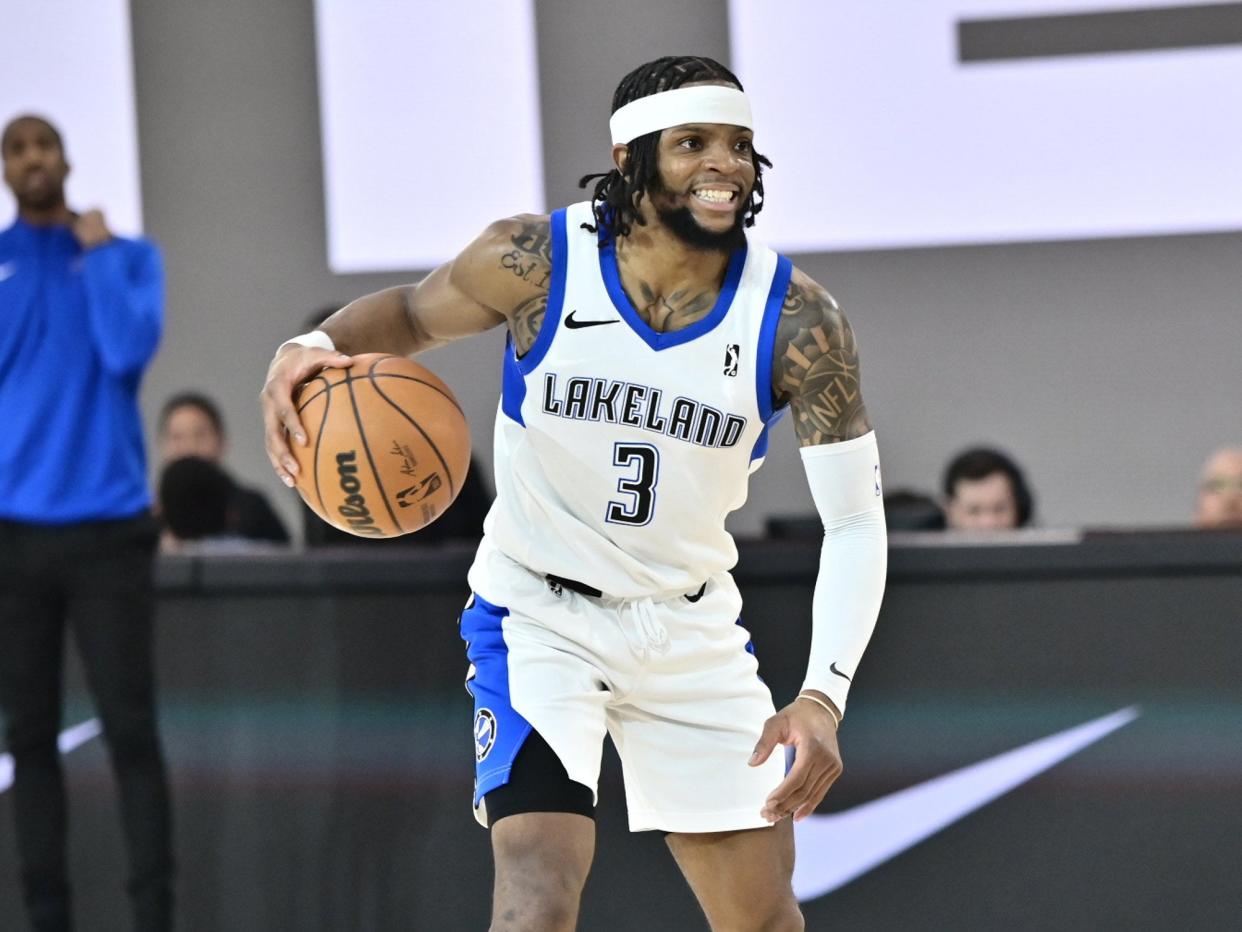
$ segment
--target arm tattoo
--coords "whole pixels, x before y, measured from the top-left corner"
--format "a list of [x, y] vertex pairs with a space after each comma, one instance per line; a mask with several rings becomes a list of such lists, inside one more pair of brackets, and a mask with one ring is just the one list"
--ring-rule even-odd
[[709, 291], [692, 292], [688, 289], [678, 290], [667, 296], [657, 294], [649, 283], [640, 280], [639, 291], [641, 299], [636, 308], [641, 318], [656, 332], [666, 333], [689, 326], [701, 318], [711, 309], [717, 297], [716, 293]]
[[531, 221], [522, 221], [518, 230], [510, 238], [511, 248], [502, 254], [499, 266], [533, 289], [534, 294], [523, 298], [509, 313], [509, 325], [518, 357], [528, 352], [537, 337], [545, 315], [551, 276], [551, 238], [550, 221], [546, 218]]
[[520, 358], [530, 350], [539, 334], [545, 316], [548, 299], [548, 293], [541, 293], [523, 302], [514, 309], [510, 319], [510, 329], [514, 340], [516, 355]]
[[794, 417], [794, 427], [801, 446], [830, 443], [861, 436], [871, 429], [861, 394], [858, 349], [853, 331], [838, 305], [827, 292], [810, 282], [802, 283], [795, 279], [789, 284], [778, 323], [773, 374], [773, 390], [777, 399], [790, 401]]
[[647, 282], [642, 282], [640, 286], [643, 299], [643, 306], [637, 309], [640, 315], [655, 331], [663, 333], [684, 328], [698, 321], [714, 305], [715, 295], [709, 292], [689, 294], [687, 290], [678, 290], [667, 296], [657, 296]]

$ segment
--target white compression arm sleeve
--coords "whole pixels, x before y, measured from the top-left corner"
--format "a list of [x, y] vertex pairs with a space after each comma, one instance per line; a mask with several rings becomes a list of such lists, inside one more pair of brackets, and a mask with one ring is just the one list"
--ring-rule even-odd
[[874, 431], [844, 442], [801, 448], [801, 457], [825, 532], [812, 609], [812, 639], [808, 672], [803, 688], [823, 691], [844, 714], [848, 689], [874, 628], [884, 591], [887, 566], [887, 544], [877, 447]]

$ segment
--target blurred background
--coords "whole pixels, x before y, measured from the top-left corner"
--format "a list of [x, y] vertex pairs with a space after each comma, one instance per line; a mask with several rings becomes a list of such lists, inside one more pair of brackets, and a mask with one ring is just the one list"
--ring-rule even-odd
[[[889, 596], [842, 734], [847, 773], [823, 809], [832, 814], [1132, 706], [1139, 718], [1006, 798], [839, 890], [807, 900], [808, 928], [1230, 928], [1242, 910], [1232, 864], [1242, 835], [1242, 534], [1191, 532], [1203, 465], [1213, 450], [1242, 441], [1242, 121], [1242, 4], [1019, 0], [771, 0], [525, 0], [448, 6], [360, 0], [207, 3], [182, 0], [0, 2], [0, 120], [33, 110], [65, 132], [71, 206], [102, 208], [117, 231], [156, 239], [167, 263], [166, 335], [142, 388], [154, 484], [163, 403], [186, 390], [211, 396], [228, 425], [228, 470], [265, 495], [299, 547], [304, 537], [301, 503], [270, 474], [256, 399], [274, 349], [323, 310], [426, 273], [500, 215], [545, 211], [582, 198], [578, 177], [608, 167], [607, 116], [616, 82], [635, 65], [665, 54], [707, 54], [733, 67], [755, 101], [757, 148], [774, 161], [755, 234], [787, 253], [843, 303], [861, 342], [865, 394], [883, 451], [886, 485], [939, 512], [944, 465], [964, 447], [998, 446], [1020, 463], [1035, 493], [1034, 529], [990, 539], [895, 534]], [[165, 555], [160, 566], [160, 666], [182, 876], [179, 921], [184, 929], [483, 928], [490, 877], [486, 837], [470, 820], [469, 702], [458, 689], [465, 662], [451, 622], [465, 596], [468, 544], [445, 544], [414, 559], [391, 552]], [[797, 688], [816, 553], [814, 514], [790, 428], [781, 426], [732, 528], [746, 543], [738, 573], [773, 692]], [[600, 848], [583, 929], [696, 929], [694, 909], [658, 839], [625, 836], [616, 766], [608, 765]], [[95, 740], [69, 756], [78, 908], [86, 929], [124, 929], [116, 819], [103, 751]], [[488, 486], [503, 337], [498, 330], [421, 358], [453, 386], [471, 423], [478, 467]], [[0, 804], [0, 928], [21, 928], [7, 808]], [[75, 667], [66, 726], [92, 714]]]
[[[43, 110], [63, 127], [72, 163], [70, 201], [103, 206], [122, 233], [139, 225], [163, 246], [168, 271], [167, 334], [144, 388], [151, 429], [161, 400], [188, 387], [215, 395], [232, 429], [231, 465], [270, 491], [288, 524], [296, 527], [296, 500], [269, 474], [255, 400], [274, 349], [318, 309], [413, 278], [462, 247], [490, 220], [517, 211], [543, 211], [581, 198], [577, 178], [608, 166], [607, 118], [615, 83], [636, 64], [664, 54], [707, 54], [732, 65], [755, 98], [760, 149], [773, 159], [768, 206], [755, 229], [825, 285], [847, 309], [861, 341], [865, 392], [883, 448], [887, 487], [926, 486], [955, 449], [982, 440], [1005, 446], [1039, 479], [1042, 521], [1049, 525], [1183, 523], [1193, 507], [1194, 476], [1211, 450], [1240, 434], [1242, 295], [1242, 133], [1235, 112], [1242, 71], [1237, 44], [1169, 50], [1137, 20], [1106, 24], [1105, 35], [1129, 28], [1156, 50], [1067, 55], [1053, 43], [1035, 58], [1003, 58], [1023, 32], [991, 37], [993, 59], [961, 61], [959, 22], [1025, 17], [1064, 11], [1063, 5], [1020, 0], [874, 4], [560, 0], [413, 8], [403, 3], [201, 3], [155, 0], [44, 3], [6, 5], [0, 64], [0, 111]], [[503, 336], [498, 332], [429, 354], [425, 363], [447, 376], [471, 420], [477, 454], [488, 468]], [[770, 513], [811, 510], [790, 432], [782, 426], [735, 529], [756, 534]], [[1069, 5], [1090, 12], [1117, 4], [1083, 0]]]

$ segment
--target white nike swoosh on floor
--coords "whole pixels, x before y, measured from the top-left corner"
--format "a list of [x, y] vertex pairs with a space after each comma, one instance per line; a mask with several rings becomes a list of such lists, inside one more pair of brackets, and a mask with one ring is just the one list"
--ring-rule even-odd
[[[97, 719], [90, 719], [61, 732], [58, 739], [58, 747], [62, 754], [70, 752], [101, 733], [101, 725]], [[13, 761], [10, 753], [0, 754], [0, 795], [11, 787], [13, 776]]]
[[904, 851], [1137, 718], [1140, 712], [1135, 705], [999, 755], [836, 814], [809, 817], [795, 825], [797, 861], [792, 882], [799, 902], [814, 899], [835, 890]]

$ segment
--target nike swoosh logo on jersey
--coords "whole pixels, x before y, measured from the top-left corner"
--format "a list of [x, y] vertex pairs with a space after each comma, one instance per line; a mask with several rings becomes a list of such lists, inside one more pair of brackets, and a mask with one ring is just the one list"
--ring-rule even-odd
[[851, 681], [851, 677], [839, 670], [836, 666], [835, 662], [830, 663], [830, 671], [836, 675], [845, 679], [848, 681]]
[[576, 320], [574, 315], [578, 312], [574, 310], [565, 319], [565, 326], [570, 329], [579, 329], [610, 324], [618, 323], [620, 319], [596, 320]]
[[[58, 739], [58, 747], [62, 754], [67, 754], [81, 745], [101, 734], [101, 725], [98, 719], [90, 719], [61, 732]], [[4, 793], [11, 786], [13, 778], [13, 760], [11, 754], [0, 754], [0, 794]]]
[[0, 264], [0, 282], [7, 280], [17, 273], [17, 262], [9, 262], [8, 263]]
[[1139, 714], [1137, 707], [1130, 707], [836, 814], [809, 817], [794, 825], [797, 854], [793, 878], [794, 891], [799, 901], [808, 901], [830, 893], [894, 857], [1134, 720]]

